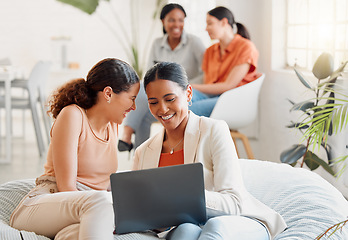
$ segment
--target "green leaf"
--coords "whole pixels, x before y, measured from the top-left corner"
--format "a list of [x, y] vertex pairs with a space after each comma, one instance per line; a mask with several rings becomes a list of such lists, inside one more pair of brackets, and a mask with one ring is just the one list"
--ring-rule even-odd
[[298, 103], [293, 106], [290, 110], [291, 111], [300, 110], [304, 112], [305, 112], [309, 109], [313, 108], [315, 106], [314, 102], [310, 101], [303, 101], [305, 102]]
[[91, 15], [91, 14], [95, 12], [96, 8], [98, 7], [99, 1], [100, 0], [56, 0], [58, 1], [72, 6], [79, 9], [84, 12]]
[[292, 105], [296, 105], [294, 104], [296, 103], [291, 100], [287, 98], [287, 99]]
[[305, 156], [304, 160], [307, 166], [312, 170], [316, 169], [315, 167], [316, 165], [321, 166], [329, 173], [334, 176], [335, 174], [333, 170], [330, 165], [323, 160], [321, 159], [315, 154], [308, 150]]
[[296, 162], [297, 160], [303, 156], [306, 151], [306, 146], [305, 146], [301, 144], [295, 144], [288, 149], [283, 151], [280, 156], [280, 159], [282, 163], [292, 164]]
[[[328, 135], [332, 133], [336, 133], [343, 130], [347, 126], [348, 120], [348, 104], [340, 104], [342, 103], [334, 104], [325, 104], [311, 109], [316, 112], [313, 113], [302, 121], [302, 126], [309, 125], [310, 127], [306, 129], [303, 135], [304, 140], [310, 138], [310, 142], [313, 146], [315, 148], [317, 144], [320, 145], [323, 138], [326, 141]], [[318, 108], [323, 106], [323, 109]], [[340, 98], [336, 100], [341, 101]]]
[[304, 125], [300, 122], [301, 123], [293, 123], [289, 125], [285, 126], [288, 128], [292, 128], [305, 129], [309, 128], [309, 125]]
[[336, 175], [338, 179], [343, 173], [346, 169], [347, 167], [346, 160], [348, 159], [348, 155], [344, 155], [346, 156], [337, 157], [339, 158], [332, 159], [333, 164], [336, 165], [340, 165], [337, 167], [341, 169], [336, 173]]
[[314, 90], [314, 88], [311, 82], [305, 79], [303, 76], [298, 70], [294, 69], [295, 72], [299, 79], [305, 87], [309, 88], [310, 89]]
[[318, 168], [319, 166], [319, 164], [312, 158], [318, 157], [315, 154], [310, 151], [307, 151], [306, 156], [305, 154], [304, 160], [305, 164], [309, 167], [309, 169], [313, 171], [314, 170]]

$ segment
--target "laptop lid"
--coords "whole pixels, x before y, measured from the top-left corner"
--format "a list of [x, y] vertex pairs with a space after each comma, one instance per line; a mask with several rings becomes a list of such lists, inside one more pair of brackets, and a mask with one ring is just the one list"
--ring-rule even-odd
[[133, 232], [139, 232], [153, 229], [157, 229], [180, 225], [182, 223], [188, 223], [201, 224], [206, 222], [206, 213], [204, 187], [203, 166], [201, 163], [193, 163], [173, 166], [126, 172], [115, 173], [110, 176], [112, 194], [115, 217], [115, 232], [119, 234]]

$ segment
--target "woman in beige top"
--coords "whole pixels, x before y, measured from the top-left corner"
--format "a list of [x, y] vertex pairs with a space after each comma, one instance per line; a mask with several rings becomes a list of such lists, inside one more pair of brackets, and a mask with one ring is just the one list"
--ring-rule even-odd
[[127, 113], [135, 109], [135, 99], [139, 90], [139, 78], [133, 69], [126, 63], [120, 60], [109, 58], [98, 62], [89, 72], [86, 80], [82, 79], [73, 80], [62, 87], [53, 95], [50, 104], [50, 111], [55, 121], [51, 130], [51, 139], [44, 174], [36, 179], [36, 185], [20, 203], [11, 216], [10, 225], [20, 230], [32, 231], [37, 234], [56, 239], [113, 239], [113, 212], [111, 195], [108, 191], [110, 174], [117, 171], [117, 125], [121, 124]]

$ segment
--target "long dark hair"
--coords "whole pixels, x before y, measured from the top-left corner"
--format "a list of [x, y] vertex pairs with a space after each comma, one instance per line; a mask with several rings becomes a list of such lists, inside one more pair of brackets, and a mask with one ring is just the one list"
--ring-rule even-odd
[[[184, 14], [186, 18], [186, 13], [184, 9], [181, 5], [175, 3], [171, 3], [166, 5], [162, 8], [160, 15], [160, 20], [163, 20], [167, 14], [173, 10], [173, 9], [177, 9], [181, 10]], [[166, 32], [164, 26], [163, 27], [163, 33], [166, 34]]]
[[229, 24], [230, 24], [233, 30], [234, 27], [234, 23], [237, 27], [237, 33], [243, 37], [250, 40], [250, 35], [248, 31], [244, 25], [235, 21], [234, 17], [231, 11], [228, 9], [224, 7], [220, 6], [221, 7], [217, 7], [209, 11], [208, 14], [220, 20], [221, 20], [224, 18], [226, 18], [227, 19]]
[[145, 91], [148, 84], [158, 79], [168, 80], [176, 83], [184, 90], [186, 90], [188, 85], [188, 80], [187, 75], [185, 70], [180, 64], [172, 62], [159, 62], [147, 71], [144, 77], [144, 85]]
[[121, 60], [113, 58], [107, 58], [94, 65], [88, 73], [86, 80], [82, 78], [73, 80], [60, 87], [51, 97], [49, 103], [49, 110], [48, 112], [52, 114], [53, 118], [56, 118], [62, 109], [66, 106], [71, 104], [75, 104], [87, 110], [97, 103], [97, 95], [99, 91], [103, 91], [105, 87], [109, 86], [112, 88], [113, 92], [117, 94], [124, 91], [128, 91], [132, 85], [139, 82], [139, 77], [132, 67], [127, 63]]

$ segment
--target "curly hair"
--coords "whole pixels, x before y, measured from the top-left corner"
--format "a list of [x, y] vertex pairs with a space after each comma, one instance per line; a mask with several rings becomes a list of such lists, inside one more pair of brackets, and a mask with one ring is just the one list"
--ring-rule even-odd
[[112, 88], [113, 92], [117, 94], [124, 91], [128, 91], [132, 85], [139, 82], [139, 78], [137, 74], [131, 66], [125, 62], [121, 60], [113, 58], [109, 58], [102, 60], [92, 67], [87, 76], [87, 80], [82, 78], [73, 80], [68, 82], [61, 87], [50, 97], [48, 114], [52, 114], [54, 120], [63, 108], [68, 105], [75, 104], [87, 110], [97, 103], [98, 92], [103, 91], [105, 87], [109, 86]]

